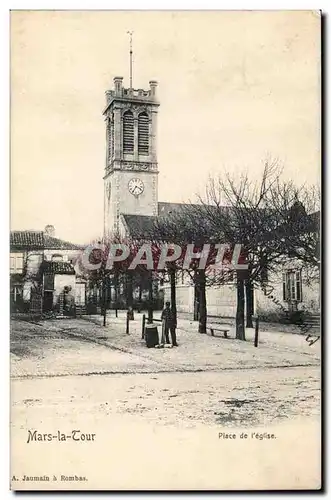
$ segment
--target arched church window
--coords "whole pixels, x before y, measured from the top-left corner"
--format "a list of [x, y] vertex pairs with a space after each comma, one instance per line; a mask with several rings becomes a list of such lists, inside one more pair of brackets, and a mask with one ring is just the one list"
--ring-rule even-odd
[[106, 139], [107, 143], [107, 165], [112, 155], [112, 129], [110, 119], [108, 119], [107, 123], [107, 127], [106, 131], [107, 135]]
[[134, 122], [133, 115], [131, 111], [128, 111], [124, 113], [123, 118], [123, 152], [126, 153], [133, 153], [134, 151]]
[[139, 114], [138, 119], [138, 154], [144, 155], [148, 155], [149, 153], [149, 119], [147, 113], [144, 112]]
[[112, 124], [110, 132], [110, 142], [111, 146], [110, 151], [110, 155], [113, 156], [114, 152], [114, 125]]

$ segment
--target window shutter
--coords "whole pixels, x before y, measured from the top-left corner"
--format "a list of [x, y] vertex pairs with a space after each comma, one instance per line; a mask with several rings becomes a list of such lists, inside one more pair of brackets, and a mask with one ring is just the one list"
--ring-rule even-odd
[[22, 272], [23, 270], [23, 257], [21, 256], [17, 256], [16, 259], [16, 272]]
[[131, 111], [127, 111], [123, 116], [123, 152], [126, 153], [130, 153], [130, 154], [134, 152], [134, 122], [133, 115]]
[[110, 151], [110, 155], [113, 156], [114, 152], [114, 125], [112, 124], [110, 132], [110, 146], [111, 144]]
[[294, 273], [290, 273], [290, 296], [291, 300], [296, 300], [296, 288], [295, 279], [295, 275]]
[[138, 117], [138, 154], [144, 155], [148, 155], [149, 153], [149, 119], [147, 113], [140, 113]]
[[284, 273], [282, 274], [283, 278], [283, 301], [287, 301], [287, 295], [286, 290], [287, 292], [286, 281], [286, 273]]
[[301, 271], [297, 271], [296, 274], [296, 300], [300, 302], [302, 301], [302, 282]]
[[108, 119], [107, 124], [107, 147], [107, 163], [109, 162], [112, 155], [112, 143], [113, 139], [112, 132], [112, 125], [110, 119]]

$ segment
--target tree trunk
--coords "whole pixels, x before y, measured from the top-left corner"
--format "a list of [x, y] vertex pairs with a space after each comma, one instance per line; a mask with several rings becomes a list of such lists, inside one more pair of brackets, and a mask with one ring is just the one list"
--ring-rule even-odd
[[170, 272], [170, 276], [171, 296], [171, 309], [175, 323], [176, 325], [177, 323], [177, 318], [176, 299], [176, 270], [171, 268]]
[[153, 281], [152, 272], [149, 273], [148, 282], [148, 323], [153, 323]]
[[115, 316], [118, 317], [118, 281], [118, 274], [116, 271], [114, 274], [114, 302], [115, 312]]
[[108, 277], [107, 288], [108, 297], [107, 304], [107, 308], [110, 309], [111, 309], [112, 294], [112, 290], [111, 283], [110, 279]]
[[199, 312], [200, 294], [199, 289], [198, 278], [197, 273], [195, 273], [194, 280], [194, 316], [193, 320], [196, 321], [200, 320], [199, 319]]
[[250, 280], [247, 280], [245, 284], [246, 300], [246, 328], [253, 328], [253, 322], [252, 317], [254, 313], [254, 289], [253, 285]]
[[236, 323], [236, 338], [241, 340], [245, 340], [245, 295], [244, 282], [243, 278], [238, 271], [237, 276], [237, 300]]
[[142, 281], [142, 277], [140, 277], [140, 279], [138, 287], [138, 300], [137, 309], [138, 313], [140, 313], [142, 308], [142, 294], [143, 288]]
[[133, 277], [132, 272], [128, 271], [126, 275], [126, 303], [129, 315], [129, 320], [133, 320], [134, 319], [133, 308]]
[[106, 326], [107, 305], [107, 285], [106, 281], [107, 279], [104, 275], [102, 283], [102, 306], [103, 322], [103, 326]]
[[199, 333], [206, 333], [207, 315], [206, 292], [206, 281], [205, 270], [200, 270], [198, 271], [199, 293], [199, 327], [198, 329]]
[[106, 289], [107, 301], [106, 308], [109, 309], [111, 308], [111, 285], [109, 276], [107, 276], [106, 283]]

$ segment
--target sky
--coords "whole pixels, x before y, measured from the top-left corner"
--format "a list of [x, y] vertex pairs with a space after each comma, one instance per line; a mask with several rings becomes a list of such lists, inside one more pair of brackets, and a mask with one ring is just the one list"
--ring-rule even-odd
[[203, 193], [209, 178], [228, 172], [234, 175], [246, 170], [252, 178], [259, 178], [266, 157], [278, 158], [284, 169], [284, 178], [292, 179], [298, 184], [320, 182], [320, 17], [316, 11], [165, 11], [161, 12], [79, 11], [12, 11], [11, 16], [11, 228], [42, 230], [48, 223], [55, 226], [56, 236], [77, 243], [85, 243], [102, 234], [103, 222], [103, 172], [105, 165], [105, 128], [102, 113], [105, 103], [105, 91], [112, 88], [114, 76], [124, 76], [124, 86], [129, 86], [129, 41], [127, 30], [133, 30], [133, 87], [148, 89], [148, 80], [157, 79], [160, 105], [158, 124], [159, 201], [182, 202], [195, 199], [197, 193]]

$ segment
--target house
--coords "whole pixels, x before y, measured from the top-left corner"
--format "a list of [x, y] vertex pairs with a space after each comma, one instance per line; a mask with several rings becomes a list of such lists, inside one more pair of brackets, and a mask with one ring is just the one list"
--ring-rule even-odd
[[81, 275], [77, 274], [73, 265], [79, 254], [84, 250], [84, 246], [74, 244], [55, 237], [55, 230], [53, 226], [49, 225], [45, 227], [44, 236], [44, 251], [43, 274], [44, 312], [55, 308], [60, 294], [65, 286], [69, 286], [75, 297], [75, 302], [76, 306], [85, 307], [86, 281]]
[[[287, 255], [284, 255], [284, 263], [278, 270], [268, 275], [266, 281], [266, 285], [264, 289], [260, 288], [255, 291], [255, 297], [256, 313], [261, 317], [275, 317], [284, 315], [284, 313], [294, 313], [298, 311], [303, 311], [312, 315], [319, 315], [321, 310], [320, 297], [320, 242], [319, 238], [320, 230], [320, 212], [318, 211], [307, 215], [306, 213], [300, 220], [297, 230], [300, 235], [300, 247], [296, 244], [288, 249]], [[278, 232], [278, 236], [282, 238], [282, 228]]]
[[65, 286], [70, 287], [77, 305], [85, 305], [85, 280], [76, 274], [73, 264], [83, 247], [55, 237], [55, 231], [53, 226], [47, 225], [44, 231], [12, 231], [10, 235], [10, 285], [11, 307], [13, 312], [18, 311], [24, 312], [28, 311], [37, 313], [50, 311], [56, 308], [59, 296]]
[[[288, 253], [284, 254], [283, 263], [276, 271], [264, 273], [264, 286], [255, 286], [253, 294], [253, 303], [254, 313], [267, 320], [278, 320], [297, 311], [303, 311], [312, 315], [320, 315], [320, 309], [319, 248], [314, 246], [320, 229], [320, 213], [316, 212], [307, 216], [306, 221], [301, 230], [304, 237], [300, 239], [303, 244], [307, 243], [306, 248], [288, 249]], [[206, 288], [206, 298], [209, 315], [232, 318], [236, 316], [237, 293], [235, 275], [232, 280], [223, 284]], [[177, 310], [181, 312], [194, 313], [195, 301], [195, 289], [189, 281], [179, 277], [176, 287], [176, 294]], [[168, 283], [163, 286], [165, 300], [170, 300], [170, 287]], [[299, 253], [310, 253], [305, 255], [305, 259], [299, 258]]]
[[[289, 248], [283, 259], [283, 263], [276, 271], [264, 273], [264, 287], [256, 286], [253, 293], [253, 300], [254, 312], [262, 318], [277, 320], [301, 310], [312, 315], [320, 315], [320, 293], [318, 236], [320, 228], [320, 213], [316, 212], [299, 219], [303, 221], [297, 230], [301, 231], [300, 240], [303, 248]], [[206, 295], [208, 314], [217, 316], [233, 318], [236, 314], [237, 294], [235, 275], [233, 274], [233, 279], [221, 285], [207, 286]], [[179, 272], [176, 287], [176, 304], [178, 312], [194, 313], [196, 297], [195, 289], [189, 277]], [[122, 219], [126, 232], [134, 238], [144, 238], [153, 231], [153, 227], [156, 217], [122, 214]], [[164, 214], [171, 212], [179, 212], [183, 204], [166, 204], [160, 203]], [[164, 294], [165, 300], [170, 300], [170, 285], [166, 281], [161, 288]], [[277, 239], [288, 230], [288, 226], [277, 228]], [[275, 237], [274, 232], [271, 232], [267, 239]], [[305, 258], [301, 259], [306, 252]]]
[[42, 274], [40, 268], [44, 258], [44, 236], [42, 231], [12, 231], [10, 234], [10, 287], [11, 307], [13, 311], [25, 311], [29, 310], [31, 305], [37, 310], [41, 310], [42, 305], [41, 301], [42, 291]]

